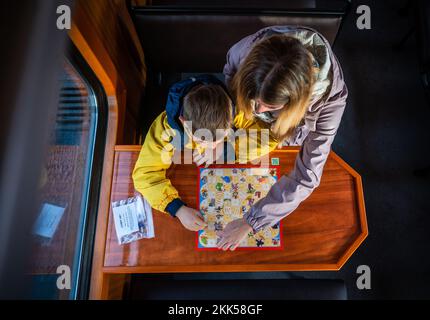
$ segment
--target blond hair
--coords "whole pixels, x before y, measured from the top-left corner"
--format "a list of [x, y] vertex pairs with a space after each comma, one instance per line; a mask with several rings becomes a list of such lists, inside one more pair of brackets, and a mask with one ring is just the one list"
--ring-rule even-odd
[[281, 142], [291, 135], [304, 117], [311, 98], [315, 70], [313, 66], [312, 55], [297, 38], [279, 34], [271, 36], [260, 41], [250, 51], [232, 80], [233, 91], [237, 99], [236, 103], [239, 110], [244, 112], [246, 119], [253, 119], [253, 109], [250, 100], [260, 99], [265, 103], [273, 105], [284, 105], [271, 129], [275, 137]]

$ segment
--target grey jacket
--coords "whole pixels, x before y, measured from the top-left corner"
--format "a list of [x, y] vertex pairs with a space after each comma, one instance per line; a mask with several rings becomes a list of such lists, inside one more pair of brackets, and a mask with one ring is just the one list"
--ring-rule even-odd
[[265, 28], [243, 39], [231, 47], [227, 54], [227, 62], [224, 68], [224, 75], [228, 84], [255, 43], [267, 36], [274, 33], [284, 33], [297, 37], [309, 50], [317, 61], [321, 70], [319, 74], [312, 99], [304, 119], [292, 137], [285, 141], [283, 145], [302, 145], [296, 159], [294, 169], [288, 174], [283, 176], [271, 189], [266, 197], [255, 204], [244, 217], [255, 231], [275, 224], [295, 210], [302, 201], [306, 199], [319, 184], [323, 172], [323, 168], [328, 156], [345, 108], [348, 92], [339, 63], [332, 51], [329, 43], [323, 36], [314, 30], [306, 27], [275, 26]]

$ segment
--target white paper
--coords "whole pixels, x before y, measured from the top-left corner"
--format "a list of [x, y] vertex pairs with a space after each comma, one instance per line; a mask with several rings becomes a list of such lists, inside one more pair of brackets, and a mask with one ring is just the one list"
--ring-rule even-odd
[[48, 203], [44, 203], [42, 207], [41, 211], [37, 219], [33, 228], [33, 233], [40, 236], [47, 238], [52, 238], [56, 231], [60, 221], [64, 213], [65, 208]]
[[131, 203], [127, 204], [116, 207], [113, 208], [113, 212], [116, 231], [118, 239], [120, 239], [124, 236], [138, 231], [139, 229], [138, 223], [137, 214], [134, 201]]
[[154, 238], [154, 228], [152, 214], [152, 210], [148, 202], [140, 196], [130, 198], [117, 201], [112, 203], [112, 208], [118, 243], [121, 244], [129, 243], [144, 238]]

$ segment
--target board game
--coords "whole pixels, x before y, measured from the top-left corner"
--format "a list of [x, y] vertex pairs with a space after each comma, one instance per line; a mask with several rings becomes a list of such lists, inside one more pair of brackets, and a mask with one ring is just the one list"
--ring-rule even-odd
[[[255, 202], [266, 196], [272, 185], [278, 180], [279, 167], [273, 167], [266, 168], [256, 167], [218, 167], [203, 168], [199, 167], [199, 186], [198, 195], [199, 208], [208, 225], [207, 229], [198, 231], [197, 246], [200, 249], [215, 249], [217, 245], [217, 231], [221, 230], [230, 222], [243, 216]], [[279, 223], [271, 227], [266, 228], [255, 233], [251, 232], [237, 248], [258, 249], [275, 249], [281, 247], [281, 236], [280, 225]]]

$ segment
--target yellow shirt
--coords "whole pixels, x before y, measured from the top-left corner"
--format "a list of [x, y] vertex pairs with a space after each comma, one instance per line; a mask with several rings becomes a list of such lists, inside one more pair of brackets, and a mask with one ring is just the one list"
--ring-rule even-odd
[[[147, 134], [134, 169], [132, 176], [134, 183], [135, 189], [140, 192], [153, 208], [159, 211], [166, 212], [166, 206], [175, 199], [179, 199], [178, 191], [176, 189], [166, 177], [166, 172], [172, 162], [175, 150], [175, 148], [166, 134], [166, 133], [172, 129], [168, 122], [165, 110], [153, 122]], [[251, 129], [255, 129], [257, 140], [252, 144], [253, 137], [248, 139], [249, 146], [254, 145], [254, 148], [250, 148], [249, 152], [244, 152], [240, 153], [238, 148], [235, 150], [237, 162], [249, 161], [257, 157], [262, 156], [275, 149], [278, 142], [270, 135], [268, 147], [261, 149], [260, 147], [261, 143], [260, 134], [262, 127], [255, 121], [246, 119], [241, 111], [234, 119], [234, 126], [238, 129], [243, 129], [247, 132]], [[195, 143], [188, 143], [184, 148], [194, 149], [197, 147]], [[235, 143], [237, 147], [240, 143]], [[241, 138], [239, 136], [236, 140]]]

